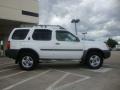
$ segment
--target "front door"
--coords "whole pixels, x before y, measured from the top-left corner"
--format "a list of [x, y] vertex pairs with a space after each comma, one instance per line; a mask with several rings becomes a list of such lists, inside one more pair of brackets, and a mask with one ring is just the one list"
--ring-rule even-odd
[[56, 40], [54, 50], [55, 53], [54, 58], [59, 59], [80, 59], [82, 55], [83, 51], [83, 45], [81, 44], [79, 39], [71, 33], [67, 31], [62, 31], [58, 30], [60, 31], [56, 31]]

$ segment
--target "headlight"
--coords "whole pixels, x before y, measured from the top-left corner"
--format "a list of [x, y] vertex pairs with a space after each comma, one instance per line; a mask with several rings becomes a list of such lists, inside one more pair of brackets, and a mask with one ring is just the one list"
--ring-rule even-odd
[[109, 51], [110, 49], [110, 47], [105, 43], [106, 46]]

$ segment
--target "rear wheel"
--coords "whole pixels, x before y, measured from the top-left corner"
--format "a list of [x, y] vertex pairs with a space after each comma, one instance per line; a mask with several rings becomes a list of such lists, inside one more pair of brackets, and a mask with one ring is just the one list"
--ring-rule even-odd
[[19, 60], [19, 65], [22, 69], [26, 70], [30, 70], [34, 69], [37, 65], [38, 64], [37, 60], [38, 60], [33, 54], [29, 53], [22, 53], [24, 54], [20, 55]]
[[103, 58], [101, 53], [95, 52], [90, 52], [87, 57], [86, 63], [89, 68], [94, 69], [99, 69], [103, 64]]

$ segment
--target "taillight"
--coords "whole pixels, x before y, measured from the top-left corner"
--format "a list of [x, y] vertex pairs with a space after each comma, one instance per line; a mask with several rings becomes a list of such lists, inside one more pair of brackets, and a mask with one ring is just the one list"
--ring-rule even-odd
[[9, 49], [10, 49], [10, 41], [7, 41], [6, 48]]

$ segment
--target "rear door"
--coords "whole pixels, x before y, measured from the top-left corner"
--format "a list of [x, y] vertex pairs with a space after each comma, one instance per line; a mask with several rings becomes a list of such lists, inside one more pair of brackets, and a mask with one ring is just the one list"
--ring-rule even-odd
[[37, 50], [41, 59], [53, 59], [54, 54], [52, 53], [55, 53], [50, 50], [54, 48], [53, 38], [52, 40], [53, 34], [52, 30], [46, 29], [34, 29], [34, 31], [32, 37], [33, 40], [31, 45], [35, 47], [33, 48], [37, 48], [34, 50]]

